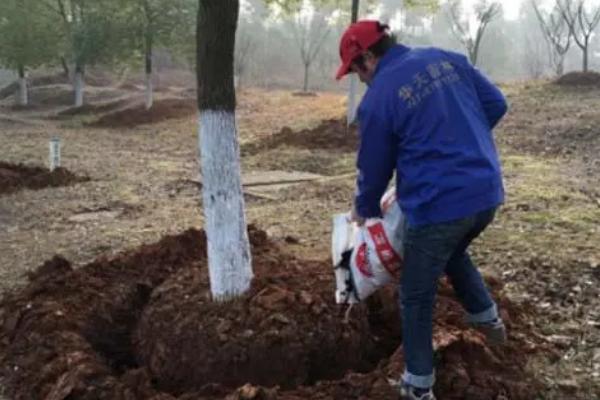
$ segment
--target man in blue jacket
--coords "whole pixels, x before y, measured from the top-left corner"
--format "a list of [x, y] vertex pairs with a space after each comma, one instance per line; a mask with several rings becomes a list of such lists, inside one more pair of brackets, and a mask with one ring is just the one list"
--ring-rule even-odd
[[438, 280], [443, 274], [447, 275], [467, 313], [468, 321], [484, 333], [489, 341], [499, 344], [506, 340], [506, 330], [488, 290], [467, 251], [469, 245], [493, 220], [496, 209], [504, 200], [501, 170], [492, 130], [507, 111], [507, 104], [500, 90], [470, 64], [463, 55], [435, 48], [410, 48], [397, 44], [385, 26], [376, 21], [359, 21], [348, 28], [341, 39], [340, 52], [342, 63], [336, 79], [354, 72], [369, 86], [358, 110], [361, 141], [357, 158], [358, 176], [353, 218], [361, 225], [366, 219], [381, 216], [380, 201], [395, 171], [398, 201], [408, 221], [404, 229], [404, 262], [400, 287], [403, 345], [406, 365], [400, 390], [402, 399], [417, 400], [433, 400], [434, 372], [432, 342], [432, 315]]

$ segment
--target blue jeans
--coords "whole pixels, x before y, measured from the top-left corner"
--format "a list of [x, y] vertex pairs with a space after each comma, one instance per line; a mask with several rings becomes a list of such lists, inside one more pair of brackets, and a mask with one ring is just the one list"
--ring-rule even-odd
[[493, 220], [496, 209], [494, 208], [463, 219], [443, 223], [412, 227], [407, 224], [404, 228], [404, 265], [399, 289], [400, 293], [403, 345], [406, 367], [403, 378], [407, 384], [420, 388], [428, 388], [433, 386], [434, 382], [432, 331], [433, 307], [439, 278], [445, 273], [448, 277], [458, 298], [466, 310], [469, 322], [485, 322], [493, 320], [498, 317], [497, 308], [479, 272], [471, 260], [467, 251], [468, 246]]

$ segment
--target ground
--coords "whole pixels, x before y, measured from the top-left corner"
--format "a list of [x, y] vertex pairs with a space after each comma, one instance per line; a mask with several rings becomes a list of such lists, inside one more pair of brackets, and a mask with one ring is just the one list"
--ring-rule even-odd
[[[600, 398], [600, 227], [599, 154], [600, 146], [599, 88], [559, 86], [546, 82], [504, 86], [512, 108], [509, 115], [496, 132], [505, 173], [507, 200], [494, 223], [472, 249], [483, 271], [498, 282], [497, 295], [507, 299], [515, 329], [512, 338], [527, 354], [527, 373], [540, 383], [538, 399]], [[59, 253], [76, 267], [86, 265], [81, 271], [97, 271], [89, 263], [96, 259], [123, 259], [122, 251], [136, 252], [140, 245], [156, 242], [168, 234], [180, 234], [190, 228], [203, 228], [198, 183], [196, 118], [190, 91], [174, 88], [158, 95], [156, 109], [173, 119], [133, 117], [140, 99], [125, 88], [91, 88], [94, 107], [75, 114], [64, 101], [60, 109], [40, 100], [32, 109], [16, 110], [6, 100], [0, 102], [1, 162], [47, 166], [48, 139], [60, 135], [63, 146], [63, 168], [91, 180], [39, 190], [21, 190], [0, 196], [0, 277], [5, 293], [25, 286], [25, 275]], [[331, 214], [349, 209], [353, 188], [355, 132], [334, 121], [342, 117], [345, 107], [342, 95], [321, 92], [317, 97], [297, 97], [288, 92], [251, 89], [240, 92], [238, 115], [248, 219], [267, 235], [283, 252], [284, 265], [299, 263], [333, 281], [328, 259]], [[182, 277], [164, 281], [164, 293], [189, 293], [190, 288], [175, 282], [193, 282], [203, 265], [181, 272]], [[40, 90], [40, 95], [63, 99], [65, 88], [58, 84], [51, 90]], [[261, 181], [272, 179], [274, 169], [285, 184], [260, 185]], [[399, 356], [387, 354], [391, 361], [379, 369], [388, 373]], [[284, 398], [311, 398], [302, 388]], [[259, 388], [246, 387], [237, 398], [246, 398]], [[153, 301], [151, 313], [161, 313], [164, 307]], [[379, 387], [378, 375], [369, 375], [373, 387]], [[323, 384], [323, 394], [339, 391]], [[440, 393], [440, 399], [455, 398], [452, 393]], [[448, 352], [448, 369], [463, 364], [453, 364]], [[150, 346], [164, 345], [159, 336]], [[334, 147], [320, 137], [334, 138]], [[465, 342], [477, 349], [481, 347], [470, 339]], [[261, 265], [269, 260], [267, 256], [256, 260]], [[45, 279], [38, 278], [38, 285], [48, 285]], [[289, 313], [302, 322], [302, 314]], [[148, 124], [134, 125], [140, 118]], [[156, 291], [158, 282], [147, 286]], [[285, 276], [286, 285], [294, 278]]]

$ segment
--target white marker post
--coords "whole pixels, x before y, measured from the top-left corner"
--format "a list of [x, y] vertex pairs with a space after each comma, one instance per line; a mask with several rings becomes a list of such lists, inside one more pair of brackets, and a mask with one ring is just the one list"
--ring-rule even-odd
[[60, 138], [55, 137], [50, 140], [49, 145], [49, 157], [50, 171], [54, 171], [57, 168], [61, 166], [61, 151]]

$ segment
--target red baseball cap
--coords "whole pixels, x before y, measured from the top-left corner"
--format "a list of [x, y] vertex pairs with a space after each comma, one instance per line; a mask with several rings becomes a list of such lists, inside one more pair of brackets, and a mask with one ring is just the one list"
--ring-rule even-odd
[[349, 73], [352, 62], [358, 57], [362, 55], [370, 47], [379, 41], [386, 33], [387, 26], [386, 26], [375, 20], [362, 20], [350, 25], [343, 34], [340, 43], [340, 56], [342, 64], [339, 68], [336, 75], [336, 79], [339, 80]]

